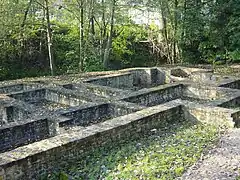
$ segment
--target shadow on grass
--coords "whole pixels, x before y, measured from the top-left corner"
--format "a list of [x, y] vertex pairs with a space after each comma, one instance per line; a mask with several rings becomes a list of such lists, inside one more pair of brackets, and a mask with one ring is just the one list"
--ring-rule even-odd
[[102, 146], [89, 151], [79, 160], [71, 164], [65, 169], [58, 170], [58, 172], [50, 174], [42, 178], [43, 179], [53, 180], [62, 179], [141, 179], [174, 179], [182, 175], [185, 170], [199, 159], [204, 150], [214, 144], [218, 138], [219, 133], [217, 127], [211, 126], [206, 126], [198, 122], [188, 121], [185, 121], [174, 124], [168, 124], [158, 129], [153, 129], [145, 134], [135, 137]]

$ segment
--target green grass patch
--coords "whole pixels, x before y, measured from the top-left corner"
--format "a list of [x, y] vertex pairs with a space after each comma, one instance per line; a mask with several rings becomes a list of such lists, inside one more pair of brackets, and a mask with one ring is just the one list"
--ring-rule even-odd
[[183, 123], [173, 124], [161, 129], [155, 129], [144, 135], [135, 139], [129, 139], [123, 142], [119, 142], [114, 144], [109, 144], [90, 151], [82, 160], [78, 161], [73, 165], [59, 173], [50, 174], [47, 179], [104, 179], [108, 180], [117, 179], [127, 180], [132, 179], [132, 180], [143, 179], [164, 179], [169, 180], [181, 176], [186, 169], [197, 161], [205, 150], [217, 142], [219, 135], [219, 131], [217, 127], [209, 125], [206, 126], [202, 124], [196, 124], [192, 122], [181, 122]]
[[[237, 175], [236, 180], [240, 180], [240, 176], [238, 176]], [[238, 169], [239, 175], [240, 173], [240, 169]]]

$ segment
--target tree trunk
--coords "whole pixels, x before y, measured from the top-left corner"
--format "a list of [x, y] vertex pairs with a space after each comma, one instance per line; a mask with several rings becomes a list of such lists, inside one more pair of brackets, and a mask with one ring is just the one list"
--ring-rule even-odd
[[115, 10], [116, 0], [112, 0], [112, 5], [111, 9], [112, 9], [111, 17], [110, 26], [110, 30], [106, 46], [104, 54], [104, 59], [103, 57], [104, 62], [102, 63], [104, 63], [104, 67], [107, 68], [109, 64], [109, 58], [112, 45], [113, 32], [114, 26], [114, 22]]
[[164, 37], [167, 49], [167, 61], [170, 65], [172, 61], [171, 59], [171, 55], [169, 46], [169, 42], [167, 28], [167, 23], [166, 16], [164, 12], [165, 12], [164, 10], [164, 6], [162, 2], [161, 7], [161, 13], [163, 24], [163, 37]]
[[30, 0], [24, 13], [24, 17], [22, 22], [20, 26], [20, 32], [19, 37], [20, 47], [21, 49], [19, 58], [22, 64], [21, 63], [21, 67], [25, 67], [25, 59], [24, 57], [26, 53], [25, 54], [24, 41], [24, 29], [26, 22], [28, 13], [33, 1], [34, 0]]
[[90, 31], [92, 38], [92, 42], [94, 40], [95, 32], [94, 16], [94, 9], [95, 3], [94, 5], [94, 0], [91, 0], [90, 16], [90, 23], [89, 21], [90, 25]]
[[[186, 1], [188, 0], [184, 0], [184, 2], [183, 9], [184, 7], [183, 14], [183, 19], [182, 23], [181, 27], [182, 25], [181, 30], [181, 42], [184, 43], [185, 43], [185, 30], [186, 18], [186, 14], [187, 2]], [[180, 54], [181, 63], [183, 63], [182, 50]]]
[[104, 61], [104, 41], [106, 33], [106, 29], [105, 18], [105, 10], [103, 9], [105, 1], [103, 0], [101, 1], [102, 7], [102, 18], [100, 32], [100, 57], [102, 64]]
[[47, 23], [47, 38], [48, 48], [49, 58], [49, 62], [51, 74], [53, 76], [55, 72], [54, 71], [54, 62], [53, 58], [52, 45], [52, 34], [50, 21], [49, 8], [48, 0], [45, 0], [46, 17]]
[[32, 4], [33, 0], [30, 0], [24, 14], [24, 18], [22, 23], [21, 26], [22, 30], [24, 28], [26, 20], [27, 20], [27, 16], [30, 8]]
[[79, 7], [79, 11], [80, 9], [79, 14], [80, 15], [79, 22], [79, 51], [80, 49], [79, 56], [79, 71], [82, 72], [83, 72], [84, 68], [84, 54], [83, 50], [84, 34], [84, 21], [83, 17], [84, 19], [83, 4], [83, 0], [80, 0]]
[[178, 6], [178, 0], [175, 0], [175, 4], [173, 5], [175, 5], [174, 18], [174, 35], [173, 39], [174, 37], [173, 46], [173, 60], [172, 64], [174, 64], [176, 62], [177, 58], [177, 35], [178, 19], [178, 12], [177, 14]]

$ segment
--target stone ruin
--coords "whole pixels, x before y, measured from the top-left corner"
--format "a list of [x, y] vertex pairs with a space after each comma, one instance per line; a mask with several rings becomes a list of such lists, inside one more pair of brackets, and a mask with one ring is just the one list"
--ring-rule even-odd
[[158, 127], [162, 127], [166, 123], [188, 119], [230, 127], [238, 127], [240, 123], [240, 78], [229, 76], [222, 76], [213, 74], [212, 70], [205, 69], [181, 67], [167, 68], [155, 67], [151, 68], [141, 68], [127, 69], [111, 72], [105, 72], [88, 75], [71, 75], [10, 81], [0, 83], [0, 179], [38, 179], [43, 174], [51, 171], [83, 156], [83, 154], [91, 148], [139, 134]]

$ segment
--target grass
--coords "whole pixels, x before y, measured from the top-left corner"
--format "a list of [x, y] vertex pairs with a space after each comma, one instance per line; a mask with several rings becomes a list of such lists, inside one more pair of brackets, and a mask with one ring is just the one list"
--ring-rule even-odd
[[136, 139], [130, 139], [124, 142], [103, 146], [90, 151], [82, 160], [78, 161], [60, 173], [55, 173], [48, 175], [48, 177], [43, 179], [55, 180], [58, 179], [104, 179], [109, 180], [116, 179], [125, 179], [129, 180], [142, 179], [165, 179], [169, 180], [181, 176], [186, 169], [197, 161], [201, 156], [203, 152], [217, 141], [219, 137], [219, 132], [217, 127], [211, 126], [206, 126], [202, 124], [197, 124], [190, 122], [184, 122], [170, 125], [163, 129], [154, 129], [148, 133]]
[[[236, 180], [240, 180], [240, 176], [238, 176], [237, 175]], [[239, 175], [240, 173], [240, 169], [238, 169]]]
[[234, 76], [238, 77], [240, 74], [240, 69], [238, 68], [233, 68], [229, 66], [225, 65], [226, 66], [219, 66], [214, 69], [214, 72], [221, 75], [227, 75]]

